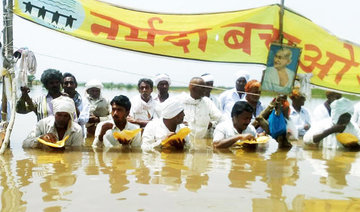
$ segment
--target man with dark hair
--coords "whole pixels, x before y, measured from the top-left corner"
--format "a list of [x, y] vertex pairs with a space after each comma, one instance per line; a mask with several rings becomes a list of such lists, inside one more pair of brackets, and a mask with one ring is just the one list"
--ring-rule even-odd
[[134, 130], [139, 128], [139, 126], [128, 122], [127, 117], [129, 114], [131, 107], [131, 103], [127, 96], [120, 95], [114, 97], [110, 103], [112, 109], [111, 113], [112, 119], [104, 122], [101, 122], [97, 125], [95, 133], [95, 139], [92, 145], [97, 147], [101, 146], [110, 147], [129, 145], [134, 146], [141, 146], [141, 133], [138, 133], [135, 137], [130, 140], [121, 139], [116, 139], [113, 134], [115, 132], [120, 132], [124, 130]]
[[16, 113], [26, 114], [32, 111], [37, 115], [37, 119], [38, 121], [53, 114], [53, 109], [51, 101], [52, 100], [64, 94], [61, 91], [61, 86], [63, 82], [63, 77], [61, 72], [57, 70], [53, 69], [46, 69], [41, 76], [41, 81], [43, 85], [48, 91], [47, 95], [40, 96], [34, 100], [30, 98], [28, 94], [30, 90], [27, 86], [21, 87], [22, 94], [16, 105]]
[[63, 86], [64, 92], [68, 94], [70, 98], [72, 98], [74, 101], [76, 108], [76, 113], [78, 117], [82, 109], [83, 108], [82, 99], [81, 95], [76, 91], [77, 85], [78, 85], [75, 76], [70, 73], [64, 73], [63, 76]]
[[159, 104], [155, 101], [154, 101], [151, 95], [151, 94], [153, 90], [153, 82], [151, 79], [143, 78], [139, 80], [138, 85], [138, 90], [140, 94], [140, 95], [136, 96], [131, 99], [132, 107], [129, 116], [128, 121], [132, 123], [140, 125], [141, 127], [145, 127], [148, 122], [154, 118], [158, 118], [160, 115], [157, 108]]
[[252, 106], [248, 102], [244, 101], [239, 101], [234, 104], [231, 112], [231, 116], [232, 120], [228, 120], [221, 123], [216, 127], [214, 133], [213, 144], [215, 148], [226, 148], [231, 146], [235, 143], [240, 140], [250, 140], [256, 138], [256, 131], [253, 125], [250, 124], [252, 118], [252, 114], [254, 110]]

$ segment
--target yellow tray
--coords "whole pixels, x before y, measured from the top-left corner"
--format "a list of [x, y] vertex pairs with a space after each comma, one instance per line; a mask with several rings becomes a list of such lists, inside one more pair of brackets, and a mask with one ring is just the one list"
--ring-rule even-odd
[[187, 127], [183, 127], [185, 128], [181, 128], [176, 134], [165, 139], [161, 142], [161, 145], [164, 147], [169, 147], [170, 145], [169, 141], [170, 142], [172, 140], [182, 140], [192, 131]]
[[139, 132], [141, 132], [142, 129], [140, 128], [133, 130], [123, 130], [120, 132], [114, 132], [113, 135], [115, 139], [125, 140], [128, 141], [135, 137]]
[[346, 145], [350, 145], [357, 144], [359, 140], [358, 139], [356, 136], [350, 133], [340, 133], [336, 135], [336, 139], [342, 144], [346, 146]]
[[65, 146], [65, 142], [69, 137], [69, 135], [66, 136], [66, 137], [61, 140], [56, 142], [56, 143], [49, 142], [44, 140], [40, 138], [37, 138], [38, 141], [43, 144], [51, 147], [57, 148], [61, 148]]
[[244, 144], [260, 144], [267, 143], [270, 139], [270, 137], [268, 136], [260, 136], [255, 139], [257, 140], [250, 140], [238, 141], [234, 144], [240, 146]]

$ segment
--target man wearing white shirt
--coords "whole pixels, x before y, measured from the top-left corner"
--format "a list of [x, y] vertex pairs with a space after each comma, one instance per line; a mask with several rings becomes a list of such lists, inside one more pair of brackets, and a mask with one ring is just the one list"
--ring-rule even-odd
[[169, 98], [169, 86], [171, 85], [171, 81], [169, 75], [165, 74], [157, 74], [155, 77], [154, 81], [158, 91], [158, 96], [157, 94], [155, 98], [154, 96], [154, 100], [159, 102], [161, 103], [165, 101], [165, 100]]
[[221, 105], [222, 112], [225, 114], [226, 118], [231, 118], [231, 112], [232, 108], [235, 103], [236, 102], [244, 99], [245, 97], [245, 86], [248, 80], [249, 80], [249, 76], [246, 72], [242, 71], [238, 71], [236, 74], [236, 82], [235, 88], [226, 91], [221, 94], [219, 98]]
[[136, 146], [141, 146], [141, 133], [138, 133], [133, 139], [129, 140], [119, 140], [114, 138], [113, 132], [120, 132], [124, 130], [134, 130], [139, 128], [139, 126], [128, 122], [127, 117], [129, 114], [131, 106], [130, 100], [126, 96], [120, 95], [114, 97], [110, 103], [111, 107], [111, 112], [112, 120], [105, 121], [98, 124], [95, 133], [95, 138], [93, 144], [94, 147], [99, 147], [103, 146], [107, 147]]
[[[182, 128], [186, 126], [183, 124], [184, 116], [184, 105], [182, 104], [176, 99], [173, 97], [168, 99], [162, 103], [162, 113], [161, 118], [150, 121], [146, 126], [144, 130], [143, 136], [142, 149], [145, 151], [149, 151], [155, 149], [159, 149], [163, 147], [161, 143], [165, 138], [170, 138]], [[187, 137], [183, 140], [174, 140], [170, 141], [170, 145], [176, 149], [182, 149], [190, 144]]]
[[250, 124], [252, 118], [253, 108], [248, 102], [244, 101], [239, 101], [234, 104], [231, 114], [231, 120], [227, 120], [219, 124], [215, 129], [214, 133], [213, 144], [215, 148], [226, 148], [230, 147], [238, 141], [241, 140], [248, 140], [255, 139], [256, 135], [257, 135], [256, 130], [254, 126]]
[[353, 106], [350, 100], [343, 98], [341, 98], [331, 103], [331, 118], [327, 118], [317, 122], [317, 124], [312, 126], [305, 134], [303, 139], [305, 144], [318, 144], [324, 148], [332, 149], [336, 149], [340, 147], [345, 147], [337, 140], [336, 135], [339, 133], [349, 133], [357, 137], [358, 140], [360, 140], [360, 131], [359, 127], [355, 123], [351, 121], [351, 117], [353, 113]]
[[217, 123], [223, 120], [223, 117], [221, 111], [217, 109], [215, 105], [208, 97], [204, 97], [204, 87], [205, 83], [203, 79], [199, 77], [195, 77], [191, 79], [189, 86], [190, 95], [187, 94], [183, 96], [181, 100], [184, 105], [184, 111], [185, 115], [184, 122], [188, 124], [188, 125], [191, 130], [191, 135], [190, 133], [191, 138], [205, 138], [206, 136], [211, 138], [213, 136], [207, 134], [212, 125]]
[[303, 137], [306, 132], [311, 126], [311, 119], [309, 111], [304, 107], [303, 106], [306, 100], [305, 95], [300, 92], [300, 88], [299, 87], [295, 87], [292, 91], [290, 98], [292, 101], [292, 103], [290, 107], [290, 113], [289, 118], [295, 126], [297, 133], [296, 132], [294, 133], [300, 137]]
[[331, 107], [330, 106], [332, 102], [342, 97], [342, 94], [331, 91], [327, 91], [326, 94], [327, 99], [323, 104], [316, 106], [315, 110], [313, 112], [312, 121], [314, 121], [314, 122], [322, 120], [326, 118], [330, 118], [331, 111]]
[[140, 95], [136, 96], [131, 99], [131, 103], [132, 105], [128, 119], [129, 122], [140, 125], [140, 127], [145, 127], [148, 122], [154, 118], [158, 118], [160, 114], [160, 113], [157, 108], [158, 108], [158, 102], [154, 101], [151, 95], [151, 94], [153, 90], [153, 82], [151, 79], [143, 78], [139, 80], [138, 84], [138, 88]]

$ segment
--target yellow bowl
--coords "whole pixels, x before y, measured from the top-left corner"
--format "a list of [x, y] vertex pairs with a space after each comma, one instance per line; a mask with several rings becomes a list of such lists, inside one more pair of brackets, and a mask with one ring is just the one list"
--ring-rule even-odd
[[251, 144], [260, 144], [267, 143], [270, 139], [270, 137], [268, 136], [260, 136], [255, 139], [257, 140], [250, 140], [238, 141], [234, 144], [236, 145]]
[[182, 128], [174, 135], [167, 138], [163, 140], [161, 144], [163, 148], [164, 147], [169, 147], [170, 145], [170, 143], [168, 143], [172, 140], [182, 140], [192, 131], [187, 127], [183, 127], [185, 128]]
[[49, 142], [42, 139], [41, 138], [37, 138], [38, 141], [43, 144], [51, 147], [57, 148], [61, 148], [65, 146], [65, 142], [69, 137], [69, 135], [67, 135], [67, 136], [62, 139], [63, 140], [58, 141], [55, 143]]
[[336, 139], [342, 144], [346, 146], [351, 145], [357, 144], [359, 140], [358, 139], [356, 136], [350, 133], [340, 133], [336, 135]]
[[123, 130], [120, 132], [114, 132], [113, 135], [115, 139], [125, 140], [128, 141], [135, 137], [139, 132], [141, 132], [142, 129], [140, 128], [133, 130]]

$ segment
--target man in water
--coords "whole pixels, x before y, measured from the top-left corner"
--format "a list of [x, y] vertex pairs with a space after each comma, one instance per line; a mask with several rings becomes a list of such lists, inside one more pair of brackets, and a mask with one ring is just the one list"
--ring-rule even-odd
[[154, 99], [154, 100], [159, 102], [161, 103], [165, 101], [165, 100], [169, 98], [169, 86], [171, 85], [171, 81], [169, 76], [166, 74], [157, 74], [155, 78], [155, 85], [157, 86], [158, 94]]
[[27, 87], [21, 87], [22, 94], [16, 105], [16, 113], [26, 114], [30, 112], [34, 112], [37, 116], [38, 121], [49, 116], [54, 115], [53, 111], [52, 100], [64, 95], [61, 91], [61, 86], [63, 81], [63, 77], [61, 72], [57, 70], [53, 69], [46, 69], [41, 76], [41, 81], [43, 85], [47, 89], [48, 93], [46, 95], [42, 95], [35, 99], [31, 99], [28, 94], [31, 90]]
[[342, 97], [342, 94], [340, 93], [335, 92], [331, 91], [326, 91], [326, 96], [327, 100], [322, 104], [318, 105], [313, 112], [313, 120], [314, 122], [322, 120], [326, 118], [330, 118], [331, 112], [331, 108], [330, 106], [332, 102]]
[[138, 90], [140, 94], [140, 95], [136, 96], [131, 99], [131, 103], [132, 105], [128, 119], [129, 122], [140, 125], [140, 127], [145, 127], [148, 122], [154, 118], [158, 118], [160, 114], [157, 110], [158, 104], [157, 102], [153, 100], [151, 94], [153, 90], [153, 82], [151, 79], [143, 78], [138, 81]]
[[232, 108], [235, 103], [236, 102], [244, 99], [245, 97], [245, 86], [248, 80], [249, 80], [249, 76], [246, 72], [242, 71], [238, 71], [236, 74], [235, 88], [226, 91], [221, 94], [219, 98], [221, 105], [222, 112], [223, 112], [226, 117], [230, 119], [231, 118], [231, 114]]
[[248, 102], [244, 101], [239, 101], [234, 104], [231, 113], [231, 120], [227, 120], [221, 123], [215, 128], [213, 140], [213, 144], [215, 148], [227, 148], [231, 146], [240, 140], [250, 140], [255, 139], [256, 135], [256, 130], [253, 125], [250, 124], [252, 116], [254, 110], [252, 106]]
[[214, 84], [214, 78], [211, 74], [207, 73], [204, 74], [202, 74], [201, 77], [204, 81], [206, 86], [204, 89], [204, 96], [205, 96], [211, 99], [218, 109], [221, 110], [221, 105], [219, 99], [215, 96], [210, 94], [213, 88]]
[[70, 98], [72, 98], [74, 101], [76, 109], [76, 113], [78, 117], [80, 114], [80, 112], [83, 108], [82, 98], [80, 94], [76, 91], [77, 85], [78, 85], [75, 76], [70, 73], [64, 73], [63, 76], [63, 86], [64, 92], [68, 94]]
[[95, 133], [95, 139], [92, 145], [97, 147], [102, 146], [108, 147], [123, 146], [141, 146], [141, 133], [138, 133], [135, 137], [130, 140], [119, 140], [114, 138], [113, 133], [116, 132], [120, 132], [124, 130], [134, 130], [139, 128], [139, 126], [128, 122], [127, 117], [129, 114], [131, 106], [131, 103], [127, 96], [120, 95], [113, 98], [110, 103], [112, 109], [111, 113], [112, 119], [98, 124]]
[[291, 88], [295, 77], [295, 70], [290, 70], [290, 69], [286, 67], [291, 63], [292, 53], [290, 49], [288, 48], [280, 48], [276, 53], [274, 57], [274, 66], [270, 67], [267, 67], [263, 80], [262, 87], [263, 90], [268, 90], [281, 93], [289, 93], [291, 92]]
[[[141, 146], [143, 150], [148, 151], [154, 149], [162, 148], [162, 141], [176, 134], [181, 128], [185, 127], [183, 123], [184, 117], [184, 105], [182, 104], [176, 99], [173, 97], [168, 99], [162, 103], [162, 113], [160, 119], [155, 119], [149, 122], [146, 126], [144, 130], [143, 137], [142, 146]], [[181, 140], [170, 140], [170, 146], [176, 149], [183, 149], [184, 147], [189, 145], [188, 138]]]
[[54, 116], [50, 116], [40, 120], [36, 125], [35, 129], [33, 130], [23, 142], [23, 148], [40, 148], [45, 146], [42, 143], [38, 142], [37, 138], [40, 138], [48, 142], [54, 143], [65, 138], [67, 136], [69, 136], [65, 143], [65, 147], [70, 146], [82, 146], [84, 140], [81, 127], [74, 121], [75, 107], [74, 101], [70, 98], [65, 96], [61, 96], [51, 101], [53, 108]]

